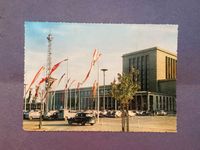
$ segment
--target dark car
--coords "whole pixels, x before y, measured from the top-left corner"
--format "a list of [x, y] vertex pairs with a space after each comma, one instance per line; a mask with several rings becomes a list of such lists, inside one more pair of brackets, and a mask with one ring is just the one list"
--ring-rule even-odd
[[95, 116], [92, 114], [90, 113], [80, 112], [76, 114], [75, 117], [68, 118], [67, 120], [69, 125], [72, 125], [74, 123], [83, 125], [88, 124], [92, 125], [95, 124], [96, 120]]

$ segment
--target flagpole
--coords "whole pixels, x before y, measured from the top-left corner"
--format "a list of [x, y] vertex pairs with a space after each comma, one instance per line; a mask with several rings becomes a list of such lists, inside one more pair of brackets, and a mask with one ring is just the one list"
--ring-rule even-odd
[[97, 121], [99, 124], [99, 62], [98, 60], [97, 69], [98, 69], [97, 72], [97, 84], [98, 82], [97, 87]]
[[71, 110], [71, 89], [69, 89], [70, 95], [70, 112]]
[[80, 87], [79, 89], [79, 112], [81, 108], [80, 106], [81, 104], [80, 97]]
[[55, 94], [56, 94], [54, 90], [53, 104], [53, 110], [55, 110]]
[[75, 92], [75, 103], [74, 108], [76, 112], [76, 103], [77, 99], [76, 101], [77, 98], [76, 89], [74, 90]]
[[24, 84], [24, 109], [26, 112], [26, 85], [28, 84]]
[[[68, 91], [66, 87], [65, 94], [67, 92], [65, 103], [66, 103], [65, 109], [68, 109]], [[69, 76], [68, 71], [68, 60], [69, 62], [68, 56], [66, 60], [67, 60], [67, 82], [68, 82], [68, 74]], [[68, 84], [68, 83], [67, 83], [67, 84]]]

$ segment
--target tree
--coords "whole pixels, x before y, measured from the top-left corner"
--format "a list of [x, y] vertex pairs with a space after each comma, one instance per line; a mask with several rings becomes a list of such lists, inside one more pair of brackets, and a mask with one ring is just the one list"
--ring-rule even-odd
[[120, 102], [120, 108], [122, 112], [122, 131], [125, 132], [125, 128], [126, 126], [126, 131], [129, 132], [129, 117], [128, 113], [129, 105], [130, 101], [133, 100], [133, 96], [134, 96], [136, 92], [140, 87], [137, 82], [137, 80], [138, 74], [139, 74], [137, 69], [133, 68], [132, 68], [130, 72], [126, 74], [124, 73], [120, 74], [119, 72], [118, 75], [118, 81], [117, 83], [115, 79], [111, 84], [111, 96], [115, 99]]

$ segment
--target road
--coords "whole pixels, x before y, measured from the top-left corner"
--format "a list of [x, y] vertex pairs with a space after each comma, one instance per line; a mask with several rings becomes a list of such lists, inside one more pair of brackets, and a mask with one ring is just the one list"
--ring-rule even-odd
[[[121, 132], [121, 118], [100, 118], [99, 122], [92, 126], [88, 124], [84, 126], [76, 125], [75, 124], [70, 126], [67, 123], [67, 121], [43, 121], [42, 124], [42, 129], [38, 129], [39, 120], [31, 120], [33, 121], [25, 120], [23, 122], [23, 129], [27, 131], [108, 131]], [[130, 117], [130, 132], [176, 132], [176, 116], [136, 116], [134, 117]]]

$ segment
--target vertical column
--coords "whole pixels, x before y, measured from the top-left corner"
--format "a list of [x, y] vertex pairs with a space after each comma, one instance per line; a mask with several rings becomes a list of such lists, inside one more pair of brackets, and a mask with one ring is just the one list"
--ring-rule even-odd
[[147, 107], [148, 109], [146, 110], [150, 110], [150, 97], [149, 99], [150, 95], [147, 94]]
[[157, 110], [156, 109], [156, 95], [153, 95], [153, 111]]
[[168, 97], [166, 97], [166, 111], [168, 111], [168, 101], [169, 101]]
[[163, 96], [162, 103], [162, 110], [165, 110], [165, 96]]
[[111, 101], [111, 107], [113, 110], [113, 101], [111, 97], [109, 97]]
[[172, 59], [172, 79], [174, 79], [174, 59]]
[[168, 105], [168, 111], [171, 111], [171, 97], [169, 97], [169, 101], [168, 103], [169, 107]]
[[167, 111], [167, 97], [165, 97], [165, 111]]
[[135, 109], [138, 110], [138, 104], [137, 99], [137, 95], [135, 95]]
[[115, 101], [115, 110], [117, 110], [117, 100], [113, 100]]
[[144, 103], [142, 95], [140, 95], [141, 103], [141, 110], [144, 110]]

